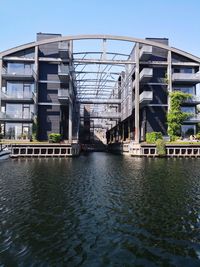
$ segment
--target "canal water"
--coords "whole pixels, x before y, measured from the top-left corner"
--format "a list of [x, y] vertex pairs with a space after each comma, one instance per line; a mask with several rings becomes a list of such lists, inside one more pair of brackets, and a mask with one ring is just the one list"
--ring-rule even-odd
[[91, 153], [77, 158], [57, 159], [32, 159], [10, 160], [0, 162], [0, 266], [67, 266], [71, 267], [76, 266], [94, 267], [99, 266], [117, 266], [122, 267], [131, 266], [172, 266], [189, 267], [200, 266], [200, 159], [158, 159], [134, 158], [102, 153]]

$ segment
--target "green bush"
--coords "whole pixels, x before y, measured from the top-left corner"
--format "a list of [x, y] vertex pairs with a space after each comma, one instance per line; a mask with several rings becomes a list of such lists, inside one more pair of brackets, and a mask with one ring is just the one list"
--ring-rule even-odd
[[200, 132], [196, 134], [196, 139], [200, 140]]
[[0, 140], [3, 139], [3, 135], [4, 134], [0, 133]]
[[173, 142], [178, 140], [179, 138], [180, 140], [180, 136], [172, 135], [170, 137], [170, 141], [172, 141]]
[[162, 137], [162, 133], [160, 132], [152, 132], [150, 133], [146, 133], [146, 142], [149, 143], [154, 143], [157, 141], [155, 140], [162, 139], [160, 140], [164, 139]]
[[157, 153], [159, 156], [163, 156], [167, 154], [166, 153], [165, 141], [161, 139], [157, 139], [159, 140], [156, 140], [156, 145]]
[[61, 140], [61, 134], [56, 133], [53, 133], [49, 134], [49, 142], [54, 143], [59, 143]]

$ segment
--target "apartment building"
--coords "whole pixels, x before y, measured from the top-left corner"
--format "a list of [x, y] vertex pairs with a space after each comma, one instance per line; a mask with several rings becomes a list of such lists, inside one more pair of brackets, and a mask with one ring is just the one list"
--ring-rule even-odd
[[[155, 131], [167, 136], [167, 113], [170, 108], [169, 101], [169, 93], [178, 90], [193, 95], [182, 106], [182, 110], [192, 114], [183, 124], [180, 133], [183, 137], [199, 132], [198, 125], [200, 118], [198, 111], [198, 104], [200, 104], [200, 98], [197, 94], [197, 86], [200, 82], [199, 68], [200, 64], [200, 58], [175, 48], [169, 46], [168, 39], [164, 38], [147, 38], [143, 40], [130, 37], [125, 37], [106, 35], [87, 35], [63, 37], [59, 34], [38, 33], [36, 41], [0, 52], [0, 132], [4, 139], [30, 139], [36, 134], [38, 140], [47, 140], [50, 133], [60, 133], [63, 140], [88, 142], [92, 139], [90, 135], [95, 132], [106, 133], [108, 143], [117, 143], [127, 141], [133, 141], [137, 143], [145, 140], [146, 133]], [[73, 43], [78, 40], [95, 40], [103, 40], [103, 51], [97, 52], [87, 52], [87, 48], [83, 47], [83, 58], [74, 58]], [[115, 41], [132, 42], [132, 47], [126, 59], [114, 60], [118, 55], [122, 55], [121, 51], [113, 53], [105, 49], [107, 40]], [[111, 74], [116, 75], [116, 71], [109, 70], [115, 65], [124, 66], [117, 76], [113, 89], [111, 85], [113, 81]], [[86, 64], [96, 65], [99, 70], [102, 63], [104, 71], [86, 71]], [[91, 54], [100, 54], [101, 58], [85, 58]], [[92, 76], [96, 72], [96, 79]], [[108, 58], [112, 54], [112, 59]], [[104, 108], [99, 109], [99, 105]], [[84, 78], [87, 73], [88, 77]]]

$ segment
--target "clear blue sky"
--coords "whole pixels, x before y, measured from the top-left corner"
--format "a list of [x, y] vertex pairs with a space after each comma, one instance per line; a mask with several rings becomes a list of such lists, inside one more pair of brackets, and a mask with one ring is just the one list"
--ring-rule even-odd
[[64, 35], [89, 34], [109, 34], [124, 35], [141, 38], [150, 37], [168, 37], [170, 40], [170, 45], [200, 56], [200, 0], [0, 0], [0, 51], [7, 49], [14, 46], [33, 41], [37, 32], [45, 32], [60, 33]]

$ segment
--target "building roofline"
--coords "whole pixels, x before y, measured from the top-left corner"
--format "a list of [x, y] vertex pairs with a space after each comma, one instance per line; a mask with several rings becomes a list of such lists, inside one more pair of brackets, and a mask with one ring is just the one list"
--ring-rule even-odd
[[159, 48], [165, 49], [165, 50], [173, 52], [188, 58], [199, 63], [200, 65], [200, 58], [189, 53], [173, 47], [160, 43], [148, 40], [125, 36], [107, 35], [73, 35], [71, 36], [63, 36], [49, 39], [45, 39], [40, 41], [33, 42], [21, 45], [7, 50], [0, 52], [0, 58], [3, 58], [4, 56], [8, 56], [8, 55], [25, 49], [34, 48], [32, 47], [48, 44], [62, 41], [66, 41], [94, 39], [103, 39], [120, 41], [138, 43], [153, 46]]

